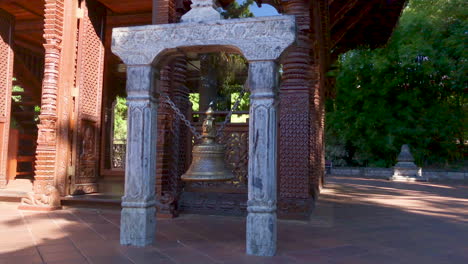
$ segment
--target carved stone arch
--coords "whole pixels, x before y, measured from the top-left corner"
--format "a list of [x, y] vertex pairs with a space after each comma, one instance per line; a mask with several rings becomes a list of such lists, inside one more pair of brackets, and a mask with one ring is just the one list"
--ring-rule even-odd
[[283, 7], [281, 3], [283, 1], [279, 0], [255, 0], [255, 1], [260, 8], [262, 5], [263, 4], [267, 4], [275, 8], [279, 14], [285, 13]]
[[[297, 40], [295, 18], [291, 16], [278, 16], [257, 18], [222, 20], [213, 8], [213, 2], [206, 0], [200, 0], [192, 5], [192, 10], [182, 18], [183, 23], [125, 28], [114, 28], [112, 49], [127, 65], [127, 88], [129, 112], [129, 129], [125, 184], [125, 195], [122, 199], [121, 230], [121, 244], [128, 245], [144, 246], [153, 242], [155, 230], [154, 216], [156, 203], [155, 186], [156, 159], [157, 151], [155, 147], [157, 140], [157, 115], [158, 103], [155, 97], [153, 80], [155, 68], [153, 64], [161, 52], [179, 47], [193, 47], [234, 46], [240, 50], [249, 63], [248, 86], [251, 92], [251, 99], [249, 127], [253, 129], [249, 133], [248, 195], [247, 238], [247, 254], [263, 256], [273, 256], [276, 251], [277, 229], [276, 224], [277, 184], [277, 105], [278, 71], [277, 62], [283, 51]], [[263, 142], [263, 148], [257, 148], [257, 141]], [[133, 117], [133, 112], [144, 114]], [[138, 189], [142, 192], [136, 193], [134, 189]]]
[[186, 54], [191, 52], [196, 53], [206, 53], [225, 52], [234, 54], [238, 54], [244, 56], [241, 49], [233, 45], [215, 45], [205, 46], [201, 45], [187, 46], [182, 45], [174, 48], [168, 48], [161, 51], [154, 59], [151, 64], [155, 69], [155, 70], [159, 70], [166, 65], [170, 64], [179, 57], [183, 54]]

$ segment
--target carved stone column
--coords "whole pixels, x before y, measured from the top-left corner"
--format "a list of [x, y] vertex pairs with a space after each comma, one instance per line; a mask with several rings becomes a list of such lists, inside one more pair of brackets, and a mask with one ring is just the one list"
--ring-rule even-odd
[[157, 120], [157, 105], [153, 89], [153, 70], [150, 65], [136, 66], [128, 65], [127, 72], [128, 136], [127, 143], [125, 181], [125, 194], [122, 198], [121, 227], [120, 243], [124, 245], [145, 246], [153, 243], [155, 234], [155, 182], [156, 160]]
[[0, 55], [2, 59], [0, 61], [0, 188], [5, 188], [7, 183], [7, 161], [8, 145], [11, 110], [11, 90], [12, 86], [14, 53], [12, 47], [13, 43], [14, 21], [14, 17], [8, 13], [0, 9]]
[[[159, 26], [155, 25], [141, 27], [117, 28], [113, 30], [113, 42], [112, 50], [128, 65], [159, 65], [164, 62], [164, 58], [178, 47], [182, 51], [202, 46], [237, 47], [249, 62], [250, 68], [249, 86], [252, 90], [249, 130], [249, 195], [247, 225], [247, 253], [262, 256], [271, 256], [275, 254], [276, 248], [277, 136], [277, 117], [276, 91], [278, 80], [278, 68], [276, 62], [285, 49], [296, 41], [296, 30], [294, 16], [280, 16], [264, 18], [251, 18], [240, 20], [210, 21], [213, 17], [209, 15], [207, 21], [194, 20], [198, 9], [205, 10], [205, 1], [193, 0], [192, 9], [188, 14], [192, 13], [184, 23]], [[154, 218], [149, 217], [154, 210], [154, 176], [155, 169], [152, 161], [155, 157], [156, 131], [156, 112], [151, 93], [150, 66], [130, 66], [127, 82], [129, 94], [129, 128], [127, 144], [126, 192], [122, 205], [121, 244], [143, 245], [148, 244], [154, 239]], [[144, 103], [149, 113], [143, 114], [135, 107]], [[201, 17], [206, 13], [200, 12]]]
[[277, 104], [278, 70], [277, 64], [273, 61], [251, 61], [249, 64], [249, 86], [251, 90], [250, 115], [249, 126], [249, 158], [248, 171], [249, 175], [248, 186], [247, 246], [247, 254], [261, 256], [273, 256], [276, 251], [277, 229], [276, 221], [277, 185]]

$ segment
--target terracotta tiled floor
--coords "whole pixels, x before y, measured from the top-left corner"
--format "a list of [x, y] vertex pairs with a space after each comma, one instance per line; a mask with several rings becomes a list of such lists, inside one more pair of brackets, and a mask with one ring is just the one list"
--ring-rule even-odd
[[330, 177], [317, 207], [310, 221], [279, 221], [278, 254], [272, 258], [249, 257], [244, 255], [245, 224], [243, 218], [208, 216], [185, 215], [173, 220], [158, 220], [155, 246], [145, 248], [123, 247], [119, 245], [119, 211], [81, 209], [70, 209], [46, 213], [18, 211], [15, 203], [0, 203], [0, 263], [58, 263], [63, 264], [86, 263], [189, 263], [193, 264], [228, 263], [347, 263], [377, 263], [438, 263], [468, 263], [468, 186], [419, 183], [396, 183], [378, 180]]

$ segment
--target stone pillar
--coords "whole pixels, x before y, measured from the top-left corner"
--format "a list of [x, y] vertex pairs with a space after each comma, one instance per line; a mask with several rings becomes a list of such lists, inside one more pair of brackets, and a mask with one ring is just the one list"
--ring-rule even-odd
[[409, 146], [406, 144], [401, 146], [401, 151], [397, 158], [398, 162], [394, 167], [394, 173], [390, 180], [397, 181], [408, 181], [412, 182], [417, 181], [427, 181], [427, 179], [418, 174], [419, 168], [415, 165], [413, 156], [411, 154]]
[[249, 64], [249, 86], [251, 90], [251, 96], [249, 130], [248, 199], [247, 234], [247, 254], [261, 256], [272, 256], [276, 254], [277, 224], [276, 208], [277, 200], [277, 105], [278, 71], [277, 64], [273, 61], [251, 61]]
[[10, 14], [0, 9], [0, 54], [2, 59], [0, 61], [0, 188], [5, 188], [8, 180], [7, 171], [8, 141], [9, 137], [11, 104], [11, 90], [12, 86], [14, 53], [12, 47], [13, 43], [14, 21], [14, 17]]
[[121, 227], [120, 240], [122, 245], [145, 246], [153, 243], [155, 234], [155, 186], [156, 160], [157, 120], [157, 104], [154, 96], [153, 83], [153, 70], [151, 65], [136, 66], [128, 65], [127, 70], [128, 137], [127, 142], [125, 181], [125, 194], [122, 198]]

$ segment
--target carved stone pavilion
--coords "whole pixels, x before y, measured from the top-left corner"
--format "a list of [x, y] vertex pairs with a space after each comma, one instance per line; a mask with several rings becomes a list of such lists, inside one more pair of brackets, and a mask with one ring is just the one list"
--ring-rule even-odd
[[[247, 252], [256, 255], [274, 255], [276, 246], [276, 218], [308, 219], [324, 181], [324, 99], [333, 95], [334, 80], [325, 74], [340, 54], [360, 45], [376, 47], [386, 44], [401, 13], [406, 0], [323, 0], [255, 1], [259, 4], [270, 4], [282, 15], [241, 20], [222, 20], [210, 0], [189, 1], [185, 0], [49, 0], [41, 1], [19, 0], [14, 1], [0, 0], [0, 188], [7, 188], [19, 177], [34, 180], [32, 193], [24, 197], [20, 209], [47, 210], [59, 209], [61, 204], [78, 201], [88, 194], [96, 194], [87, 203], [109, 201], [122, 204], [121, 243], [143, 246], [151, 243], [157, 217], [174, 217], [185, 213], [247, 216]], [[193, 136], [168, 105], [159, 102], [159, 95], [167, 95], [198, 130], [201, 126], [190, 106], [189, 93], [200, 92], [200, 71], [195, 67], [197, 54], [219, 51], [241, 54], [249, 63], [248, 85], [251, 96], [249, 123], [229, 123], [221, 140], [227, 147], [226, 162], [233, 166], [234, 180], [220, 183], [183, 183], [180, 178], [190, 164]], [[128, 144], [114, 141], [115, 104], [118, 96], [128, 97]], [[220, 0], [215, 3], [218, 9], [228, 6], [233, 0]], [[281, 78], [278, 68], [282, 64]]]

